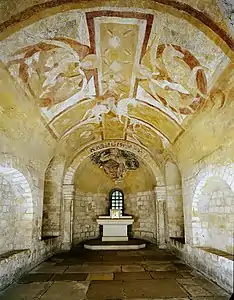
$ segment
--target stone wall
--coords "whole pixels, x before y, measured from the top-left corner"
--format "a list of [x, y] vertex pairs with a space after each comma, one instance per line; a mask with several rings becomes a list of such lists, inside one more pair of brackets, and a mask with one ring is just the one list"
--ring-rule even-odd
[[[2, 233], [0, 239], [1, 243], [0, 262], [0, 290], [4, 288], [13, 282], [36, 265], [59, 250], [61, 242], [59, 238], [55, 239], [50, 239], [46, 241], [41, 241], [41, 225], [38, 221], [40, 215], [39, 206], [35, 202], [38, 196], [38, 192], [43, 189], [43, 185], [38, 186], [33, 175], [33, 181], [30, 175], [23, 166], [20, 166], [16, 159], [10, 161], [8, 157], [6, 162], [0, 166], [0, 171], [2, 175], [0, 177], [1, 205], [1, 220], [0, 224]], [[15, 164], [27, 173], [27, 179], [21, 172], [9, 166]]]
[[183, 205], [182, 190], [181, 185], [175, 185], [171, 186], [167, 186], [167, 199], [166, 197], [168, 224], [168, 233], [169, 237], [184, 237], [184, 222]]
[[100, 230], [99, 226], [96, 221], [99, 215], [108, 215], [109, 202], [108, 195], [99, 193], [100, 194], [96, 194], [89, 192], [87, 193], [76, 190], [75, 195], [73, 211], [73, 245], [89, 239], [98, 238], [100, 235]]
[[188, 244], [182, 244], [177, 241], [171, 241], [170, 245], [171, 249], [178, 257], [182, 259], [189, 265], [202, 273], [230, 293], [233, 293], [233, 259], [229, 257], [225, 256], [219, 255], [219, 253], [215, 253], [198, 247], [194, 247]]
[[[7, 258], [1, 258], [0, 273], [0, 290], [4, 288], [16, 280], [23, 274], [54, 253], [60, 250], [60, 238], [41, 241], [43, 203], [44, 181], [45, 171], [53, 155], [53, 149], [56, 143], [55, 139], [51, 135], [44, 126], [38, 109], [32, 100], [27, 97], [21, 86], [16, 84], [6, 70], [0, 66], [0, 89], [1, 95], [0, 118], [0, 126], [1, 130], [0, 139], [0, 173], [5, 178], [4, 182], [8, 182], [5, 186], [0, 188], [3, 192], [9, 188], [8, 195], [4, 195], [3, 201], [7, 201], [8, 204], [1, 207], [1, 211], [11, 209], [13, 219], [20, 220], [20, 226], [14, 227], [10, 230], [15, 230], [15, 241], [8, 235], [4, 224], [0, 223], [1, 238], [5, 236], [4, 243], [8, 245], [0, 251], [4, 256], [8, 254], [11, 255]], [[9, 250], [17, 250], [27, 248], [28, 252], [18, 252], [13, 255], [9, 254]]]
[[[77, 190], [75, 194], [73, 217], [73, 245], [86, 240], [100, 237], [101, 232], [96, 220], [99, 215], [109, 215], [109, 194], [98, 194], [82, 192]], [[145, 192], [141, 192], [134, 194], [126, 194], [124, 204], [124, 214], [132, 215], [135, 221], [130, 230], [130, 235], [135, 238], [139, 238], [151, 241], [152, 242], [156, 242], [156, 217], [154, 191], [147, 191]]]
[[[226, 262], [230, 269], [226, 268], [225, 258], [218, 255], [211, 259], [211, 254], [202, 255], [198, 247], [209, 244], [211, 248], [221, 248], [230, 253], [234, 250], [230, 246], [234, 242], [225, 237], [228, 228], [233, 224], [231, 212], [231, 190], [234, 191], [234, 154], [233, 149], [234, 145], [233, 141], [234, 129], [230, 124], [233, 124], [233, 111], [234, 105], [232, 92], [226, 100], [226, 104], [221, 110], [215, 106], [206, 111], [202, 112], [198, 115], [194, 119], [189, 128], [180, 138], [174, 146], [174, 150], [177, 154], [177, 162], [181, 172], [184, 209], [185, 238], [186, 244], [183, 249], [178, 249], [181, 255], [188, 260], [193, 261], [193, 266], [207, 274], [211, 279], [215, 280], [222, 286], [228, 288], [232, 291], [233, 287], [232, 270], [233, 261]], [[213, 229], [221, 226], [225, 228], [217, 229], [222, 233], [219, 237], [219, 242], [215, 236]], [[213, 179], [218, 179], [215, 184], [210, 185]], [[226, 217], [229, 224], [223, 222]], [[204, 207], [206, 210], [206, 216], [204, 213]], [[203, 215], [199, 217], [199, 212]]]
[[193, 241], [195, 245], [211, 247], [231, 253], [233, 253], [233, 244], [234, 242], [233, 237], [234, 215], [234, 193], [226, 182], [217, 176], [209, 177], [202, 188], [195, 192], [192, 211]]
[[166, 194], [167, 192], [166, 199], [166, 219], [168, 226], [168, 237], [184, 237], [184, 222], [183, 203], [181, 177], [180, 171], [178, 167], [175, 163], [171, 162], [167, 162], [165, 166], [166, 189]]
[[125, 195], [125, 214], [132, 215], [135, 221], [132, 226], [131, 233], [134, 238], [139, 238], [151, 241], [152, 242], [156, 242], [156, 231], [157, 233], [156, 224], [156, 215], [155, 200], [155, 196], [153, 191], [147, 191], [143, 192], [139, 192], [135, 194], [129, 194]]
[[15, 236], [17, 227], [20, 226], [20, 220], [17, 215], [16, 209], [14, 205], [14, 201], [15, 203], [17, 202], [17, 198], [9, 182], [2, 176], [0, 176], [0, 226], [1, 230], [0, 241], [0, 254], [14, 249], [15, 245]]
[[62, 183], [65, 160], [61, 157], [55, 157], [50, 163], [47, 169], [45, 174], [44, 187], [43, 208], [42, 231], [42, 237], [48, 237], [59, 236], [61, 232], [61, 222], [63, 222], [61, 218], [62, 198]]

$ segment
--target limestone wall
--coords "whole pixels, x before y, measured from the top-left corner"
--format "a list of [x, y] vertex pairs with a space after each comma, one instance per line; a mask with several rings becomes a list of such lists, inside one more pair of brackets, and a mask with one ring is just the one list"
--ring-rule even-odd
[[194, 247], [188, 244], [184, 245], [176, 241], [171, 241], [170, 245], [171, 249], [177, 256], [185, 261], [189, 265], [202, 273], [230, 293], [234, 292], [233, 291], [233, 260], [228, 257], [224, 257], [218, 253], [213, 253], [204, 249], [198, 247]]
[[[78, 189], [75, 194], [73, 217], [73, 244], [76, 244], [88, 239], [98, 238], [101, 234], [101, 229], [97, 223], [96, 220], [99, 215], [109, 215], [109, 194], [96, 194], [89, 192], [80, 192]], [[145, 192], [141, 192], [134, 194], [126, 194], [124, 204], [124, 213], [127, 214], [132, 215], [135, 221], [132, 226], [130, 233], [131, 237], [139, 238], [155, 242], [156, 240], [156, 218], [154, 194], [151, 190]]]
[[221, 109], [215, 105], [206, 111], [202, 112], [194, 118], [192, 123], [189, 128], [180, 138], [175, 145], [179, 167], [181, 171], [184, 208], [186, 251], [186, 257], [193, 260], [193, 265], [218, 282], [224, 287], [228, 285], [230, 290], [233, 285], [231, 281], [232, 276], [229, 261], [229, 274], [227, 272], [225, 264], [211, 262], [208, 255], [203, 255], [198, 258], [199, 252], [197, 247], [204, 246], [222, 250], [229, 253], [233, 253], [233, 229], [231, 234], [231, 228], [233, 228], [233, 210], [234, 172], [234, 154], [233, 150], [234, 146], [233, 138], [234, 134], [233, 122], [234, 94], [232, 89], [226, 101], [226, 105]]
[[125, 213], [133, 216], [135, 222], [133, 223], [131, 233], [133, 237], [148, 240], [152, 242], [156, 242], [156, 215], [155, 200], [155, 196], [153, 191], [147, 191], [143, 192], [139, 192], [135, 194], [127, 194], [125, 197]]
[[[6, 259], [1, 259], [0, 274], [0, 290], [4, 288], [44, 259], [60, 249], [60, 239], [56, 239], [45, 241], [41, 241], [43, 203], [44, 181], [45, 171], [53, 154], [53, 149], [56, 144], [55, 140], [44, 126], [38, 109], [32, 100], [27, 97], [22, 87], [16, 84], [6, 70], [0, 66], [0, 92], [1, 96], [0, 111], [0, 172], [4, 179], [1, 183], [1, 202], [1, 219], [0, 224], [1, 238], [1, 254], [6, 254], [10, 250], [28, 249], [27, 254], [20, 252], [10, 256]], [[11, 217], [6, 216], [8, 209], [11, 213]], [[2, 216], [3, 210], [5, 215], [5, 220]], [[11, 224], [11, 229], [7, 226]], [[4, 180], [4, 188], [2, 183]]]
[[183, 203], [182, 190], [180, 170], [176, 164], [171, 162], [167, 162], [165, 166], [166, 189], [166, 218], [168, 226], [168, 237], [184, 237], [184, 222]]
[[99, 226], [96, 221], [99, 215], [108, 215], [108, 210], [109, 204], [108, 195], [99, 193], [100, 194], [96, 194], [89, 192], [87, 193], [76, 190], [75, 194], [74, 205], [73, 210], [74, 208], [73, 221], [73, 244], [76, 244], [82, 241], [94, 238], [98, 238], [100, 235], [100, 231]]
[[2, 176], [0, 176], [0, 226], [1, 230], [0, 241], [0, 254], [1, 254], [8, 251], [13, 250], [15, 243], [15, 238], [16, 228], [20, 225], [20, 221], [17, 216], [17, 212], [15, 210], [13, 203], [17, 201], [16, 195], [15, 195], [13, 190], [9, 182]]
[[224, 180], [217, 176], [214, 176], [207, 179], [204, 186], [201, 188], [200, 193], [196, 193], [193, 203], [192, 214], [193, 243], [196, 245], [210, 247], [225, 251], [231, 253], [233, 252], [233, 244], [234, 206], [234, 193], [228, 184]]
[[[1, 198], [0, 196], [1, 210], [1, 218], [0, 227], [1, 231], [0, 274], [0, 290], [4, 288], [10, 284], [43, 260], [52, 255], [60, 249], [60, 238], [46, 240], [46, 241], [41, 240], [41, 228], [42, 224], [37, 221], [42, 221], [41, 217], [40, 204], [38, 196], [43, 189], [43, 184], [38, 184], [34, 173], [29, 173], [20, 163], [15, 160], [10, 160], [7, 156], [5, 163], [0, 166], [1, 175], [0, 178]], [[25, 176], [16, 169], [9, 166], [14, 165], [24, 171]]]
[[62, 216], [62, 183], [64, 167], [65, 162], [64, 158], [60, 157], [55, 157], [50, 163], [46, 171], [45, 175], [44, 186], [43, 207], [42, 230], [42, 237], [48, 237], [59, 236], [61, 233], [61, 223], [63, 223]]
[[167, 195], [166, 202], [167, 206], [168, 224], [168, 233], [169, 237], [184, 237], [184, 222], [183, 205], [182, 190], [181, 185], [174, 185], [172, 186], [167, 186]]
[[156, 225], [156, 217], [155, 198], [153, 190], [156, 181], [155, 180], [145, 164], [140, 160], [140, 168], [136, 170], [127, 172], [122, 182], [116, 183], [100, 168], [91, 162], [89, 157], [78, 167], [76, 174], [74, 189], [75, 197], [71, 193], [71, 197], [73, 200], [73, 222], [72, 229], [73, 244], [92, 238], [97, 238], [101, 235], [100, 230], [96, 220], [99, 215], [109, 215], [109, 192], [115, 188], [120, 188], [124, 193], [124, 214], [128, 214], [133, 216], [135, 221], [131, 229], [129, 227], [130, 233], [133, 237], [140, 238], [154, 242], [156, 241], [156, 234], [157, 230]]

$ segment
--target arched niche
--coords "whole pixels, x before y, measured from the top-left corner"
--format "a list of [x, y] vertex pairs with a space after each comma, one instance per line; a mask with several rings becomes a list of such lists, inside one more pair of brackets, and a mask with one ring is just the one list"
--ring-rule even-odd
[[42, 239], [50, 237], [56, 237], [60, 235], [61, 222], [62, 196], [62, 184], [65, 161], [63, 157], [54, 157], [50, 162], [45, 173], [44, 184], [43, 210], [42, 225]]
[[168, 161], [165, 165], [165, 170], [166, 192], [167, 193], [166, 198], [167, 220], [168, 226], [168, 236], [171, 237], [184, 238], [184, 221], [183, 204], [182, 187], [181, 176], [180, 171], [178, 167], [174, 162]]
[[8, 251], [24, 249], [30, 248], [32, 240], [33, 224], [33, 203], [31, 190], [28, 182], [24, 175], [16, 169], [10, 167], [6, 167], [0, 164], [0, 229], [1, 233], [0, 242], [0, 254]]
[[229, 253], [233, 253], [233, 242], [234, 206], [234, 191], [227, 181], [217, 175], [208, 176], [199, 183], [195, 191], [192, 207], [192, 222], [193, 244], [197, 246], [215, 248]]
[[138, 156], [139, 167], [134, 170], [128, 170], [123, 179], [119, 182], [115, 182], [103, 168], [95, 164], [91, 159], [91, 157], [87, 157], [78, 167], [75, 173], [74, 182], [74, 198], [72, 206], [73, 211], [72, 226], [72, 240], [74, 245], [88, 239], [98, 238], [100, 235], [100, 229], [96, 219], [101, 215], [108, 215], [110, 206], [109, 193], [115, 189], [121, 190], [124, 194], [124, 214], [132, 215], [135, 221], [132, 226], [129, 232], [130, 236], [156, 242], [157, 235], [155, 197], [154, 188], [156, 184], [156, 180], [152, 173], [150, 168]]
[[[83, 149], [75, 155], [67, 166], [64, 174], [63, 187], [63, 207], [64, 217], [62, 225], [62, 249], [66, 250], [71, 248], [72, 239], [73, 209], [73, 203], [75, 196], [75, 178], [76, 172], [80, 165], [89, 157], [94, 153], [99, 152], [97, 151], [113, 148], [130, 151], [136, 155], [143, 161], [150, 171], [156, 183], [157, 188], [157, 192], [154, 188], [154, 203], [165, 198], [161, 199], [161, 189], [165, 189], [164, 177], [159, 166], [152, 157], [149, 152], [142, 147], [137, 144], [128, 141], [118, 140], [109, 140], [95, 143]], [[158, 244], [164, 243], [164, 211], [158, 208], [157, 207], [157, 211], [160, 211], [160, 216], [157, 216], [157, 240]], [[158, 232], [163, 232], [163, 233], [158, 235]]]

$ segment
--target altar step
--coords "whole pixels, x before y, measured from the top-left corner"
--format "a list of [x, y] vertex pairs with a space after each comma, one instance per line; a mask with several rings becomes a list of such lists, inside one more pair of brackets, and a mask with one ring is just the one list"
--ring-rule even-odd
[[90, 250], [135, 250], [142, 249], [146, 247], [146, 242], [142, 240], [136, 239], [130, 239], [127, 241], [101, 241], [100, 239], [96, 239], [94, 240], [89, 240], [84, 243], [84, 248]]

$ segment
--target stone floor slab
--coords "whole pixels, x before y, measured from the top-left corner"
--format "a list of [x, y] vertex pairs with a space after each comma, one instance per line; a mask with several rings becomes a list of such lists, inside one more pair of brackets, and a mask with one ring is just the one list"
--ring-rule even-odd
[[72, 282], [54, 282], [50, 288], [48, 290], [40, 299], [41, 300], [63, 300], [67, 299], [72, 300], [82, 300], [86, 299], [86, 294], [89, 286], [89, 282], [87, 281], [82, 281], [78, 282], [74, 281]]
[[122, 265], [122, 272], [144, 272], [145, 270], [142, 266], [138, 265]]
[[87, 278], [88, 281], [101, 280], [113, 280], [114, 278], [114, 274], [112, 273], [91, 273], [93, 274], [89, 274]]
[[212, 296], [208, 297], [192, 297], [189, 299], [194, 300], [234, 300], [229, 298], [231, 297], [229, 296]]
[[192, 285], [184, 284], [182, 285], [183, 287], [190, 295], [194, 297], [207, 296], [211, 296], [213, 295], [201, 287], [197, 285]]
[[67, 273], [65, 274], [55, 274], [51, 279], [51, 280], [56, 281], [85, 281], [87, 278], [88, 274], [86, 273]]
[[197, 285], [197, 284], [194, 280], [193, 278], [178, 278], [177, 281], [178, 283], [184, 285], [182, 284], [191, 285]]
[[141, 265], [148, 265], [146, 266], [150, 265], [163, 264], [169, 264], [173, 263], [169, 260], [161, 261], [160, 260], [154, 261], [145, 260], [141, 262]]
[[154, 271], [150, 272], [150, 274], [153, 279], [166, 279], [175, 278], [179, 278], [183, 277], [177, 272], [173, 271]]
[[193, 272], [186, 270], [182, 270], [184, 271], [179, 271], [179, 272], [182, 276], [184, 278], [194, 278], [196, 276]]
[[149, 265], [143, 265], [145, 269], [145, 270], [150, 271], [176, 271], [176, 267], [172, 264], [153, 264]]
[[13, 286], [9, 289], [3, 294], [0, 294], [0, 299], [3, 300], [28, 300], [39, 299], [40, 296], [49, 288], [52, 283], [53, 282], [40, 283], [36, 282], [38, 283], [21, 284]]
[[87, 300], [120, 300], [125, 299], [123, 285], [123, 283], [119, 281], [108, 281], [108, 285], [105, 281], [91, 281], [89, 289], [87, 293]]
[[132, 280], [147, 280], [152, 279], [149, 273], [150, 272], [121, 272], [119, 273], [115, 273], [114, 276], [114, 280], [121, 280], [125, 281]]
[[170, 279], [166, 279], [164, 280], [146, 280], [138, 281], [137, 284], [133, 281], [125, 281], [123, 282], [124, 286], [124, 289], [126, 296], [127, 299], [141, 298], [145, 299], [150, 298], [155, 298], [182, 297], [186, 297], [188, 296], [179, 285], [175, 280]]
[[101, 265], [85, 266], [71, 266], [67, 269], [65, 273], [110, 273], [119, 272], [121, 271], [121, 267], [119, 266], [113, 266], [103, 265], [99, 264]]
[[23, 277], [19, 280], [19, 283], [23, 284], [35, 282], [46, 282], [50, 280], [54, 274], [52, 273], [36, 273], [34, 274], [29, 274]]
[[196, 277], [193, 279], [195, 283], [196, 283], [201, 286], [206, 290], [212, 294], [212, 295], [217, 296], [229, 296], [229, 294], [227, 292], [217, 285], [201, 276], [197, 277]]
[[188, 270], [192, 271], [192, 269], [188, 266], [185, 264], [181, 262], [173, 262], [173, 263], [178, 270]]
[[60, 273], [60, 274], [64, 273], [64, 271], [69, 267], [67, 266], [40, 266], [39, 264], [39, 266], [35, 268], [31, 271], [30, 272], [29, 274], [42, 273]]
[[[189, 269], [183, 262], [167, 252], [166, 250], [160, 250], [155, 247], [149, 246], [146, 249], [137, 251], [91, 251], [78, 248], [71, 251], [57, 254], [36, 268], [26, 276], [21, 279], [21, 284], [15, 285], [5, 293], [0, 295], [0, 300], [54, 300], [58, 299], [69, 300], [145, 300], [160, 300], [165, 299], [190, 300], [229, 300], [229, 295], [218, 286], [206, 279], [198, 272]], [[144, 268], [153, 270], [144, 272]]]
[[[164, 299], [169, 300], [190, 300], [190, 299], [186, 297], [187, 298], [135, 298], [130, 300], [166, 300]], [[128, 300], [127, 298], [126, 300]]]

